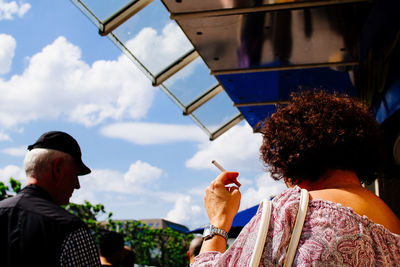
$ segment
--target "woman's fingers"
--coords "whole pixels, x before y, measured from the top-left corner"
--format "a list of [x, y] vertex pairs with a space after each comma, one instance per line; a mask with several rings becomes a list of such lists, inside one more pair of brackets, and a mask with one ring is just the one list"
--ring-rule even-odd
[[239, 174], [238, 172], [223, 172], [211, 183], [213, 187], [220, 186], [224, 186], [232, 183], [239, 187], [242, 185], [237, 181], [237, 178]]
[[239, 190], [239, 187], [233, 186], [228, 186], [230, 187], [226, 187], [229, 193], [230, 192], [231, 193], [235, 191], [236, 190], [240, 191]]
[[235, 216], [240, 205], [241, 194], [239, 190], [240, 183], [236, 181], [239, 174], [236, 172], [223, 172], [214, 180], [210, 184], [206, 189], [204, 200], [205, 207], [211, 224], [226, 231], [229, 231], [234, 217]]

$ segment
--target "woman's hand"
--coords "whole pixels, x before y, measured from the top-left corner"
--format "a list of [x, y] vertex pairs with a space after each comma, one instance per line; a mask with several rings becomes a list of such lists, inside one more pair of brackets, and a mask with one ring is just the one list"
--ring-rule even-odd
[[[229, 232], [233, 219], [239, 209], [241, 195], [239, 190], [240, 184], [237, 180], [239, 173], [235, 172], [223, 172], [207, 187], [204, 199], [205, 207], [211, 224], [218, 228]], [[200, 253], [211, 251], [215, 251], [223, 253], [226, 249], [226, 242], [225, 238], [219, 235], [214, 235], [214, 237], [203, 241], [202, 247]], [[230, 183], [235, 185], [229, 187]], [[192, 265], [196, 267], [196, 262]]]
[[[239, 173], [237, 172], [223, 172], [207, 187], [204, 199], [205, 206], [211, 224], [218, 228], [225, 230], [227, 232], [230, 230], [234, 216], [235, 216], [239, 208], [240, 204], [241, 194], [239, 190], [240, 184], [237, 180]], [[230, 184], [234, 184], [237, 186], [226, 186]]]

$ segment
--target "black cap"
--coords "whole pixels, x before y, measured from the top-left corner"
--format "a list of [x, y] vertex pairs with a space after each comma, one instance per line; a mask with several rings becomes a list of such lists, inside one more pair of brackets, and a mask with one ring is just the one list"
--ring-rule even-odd
[[75, 160], [80, 168], [80, 171], [78, 175], [85, 175], [90, 173], [91, 171], [82, 161], [81, 157], [82, 155], [79, 145], [75, 139], [67, 133], [59, 131], [51, 131], [45, 133], [41, 136], [39, 138], [34, 144], [28, 146], [29, 151], [36, 148], [43, 148], [52, 149], [67, 153], [72, 156]]

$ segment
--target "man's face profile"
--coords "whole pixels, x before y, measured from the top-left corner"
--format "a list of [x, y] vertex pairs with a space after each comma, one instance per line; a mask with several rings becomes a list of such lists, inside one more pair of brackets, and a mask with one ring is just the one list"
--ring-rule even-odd
[[58, 163], [59, 171], [57, 174], [57, 196], [56, 203], [59, 205], [67, 205], [75, 189], [79, 189], [80, 185], [78, 177], [79, 169], [75, 161], [71, 158], [64, 158]]

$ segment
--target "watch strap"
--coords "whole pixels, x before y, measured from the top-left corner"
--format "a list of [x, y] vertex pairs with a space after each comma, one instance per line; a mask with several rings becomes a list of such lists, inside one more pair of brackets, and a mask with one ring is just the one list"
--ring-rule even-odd
[[216, 226], [209, 224], [211, 225], [206, 226], [206, 227], [203, 234], [203, 239], [206, 240], [211, 238], [216, 235], [219, 235], [225, 238], [226, 242], [228, 239], [228, 235], [226, 231], [222, 229], [215, 227]]

